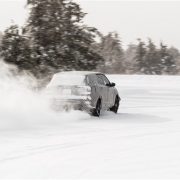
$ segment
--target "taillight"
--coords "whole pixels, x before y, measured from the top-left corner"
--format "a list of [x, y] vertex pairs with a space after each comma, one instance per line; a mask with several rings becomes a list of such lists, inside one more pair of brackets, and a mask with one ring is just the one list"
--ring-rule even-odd
[[91, 87], [89, 86], [78, 86], [75, 88], [73, 88], [73, 94], [75, 95], [79, 95], [86, 96], [91, 94]]
[[87, 94], [91, 94], [91, 87], [89, 86], [84, 86], [85, 91]]

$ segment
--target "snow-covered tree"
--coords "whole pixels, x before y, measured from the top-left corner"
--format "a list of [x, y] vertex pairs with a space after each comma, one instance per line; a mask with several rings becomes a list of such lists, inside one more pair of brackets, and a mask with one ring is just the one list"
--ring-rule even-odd
[[137, 73], [142, 73], [142, 74], [146, 73], [146, 69], [148, 68], [147, 63], [145, 58], [146, 52], [146, 47], [144, 42], [140, 39], [138, 39], [138, 44], [137, 46], [135, 58], [136, 64], [135, 68]]
[[16, 65], [18, 66], [19, 70], [29, 70], [34, 67], [33, 66], [32, 62], [30, 60], [30, 54], [29, 43], [27, 39], [21, 35], [20, 30], [20, 29], [17, 25], [13, 25], [11, 26], [5, 30], [2, 40], [1, 49], [1, 56], [5, 62]]
[[136, 67], [136, 63], [135, 59], [136, 55], [137, 45], [133, 44], [129, 44], [128, 47], [125, 52], [125, 66], [126, 74], [132, 74], [136, 72], [135, 65]]
[[174, 60], [176, 65], [176, 72], [174, 73], [179, 74], [180, 74], [180, 52], [177, 48], [173, 47], [169, 47], [171, 48], [168, 48], [168, 52]]
[[148, 38], [148, 44], [146, 48], [146, 56], [145, 54], [146, 67], [144, 69], [145, 74], [161, 74], [160, 63], [161, 65], [160, 58], [160, 57], [157, 49], [155, 45], [150, 38], [149, 40]]
[[3, 38], [3, 34], [0, 30], [0, 44], [1, 46], [2, 38]]
[[111, 32], [107, 34], [109, 35], [103, 36], [102, 34], [101, 37], [100, 43], [97, 44], [95, 48], [96, 48], [96, 50], [104, 59], [104, 61], [99, 67], [100, 70], [107, 73], [123, 73], [125, 72], [124, 63], [124, 53], [118, 33], [114, 32]]
[[172, 54], [170, 53], [169, 52], [167, 46], [162, 43], [160, 43], [160, 48], [159, 52], [161, 64], [160, 63], [161, 70], [163, 74], [175, 74], [177, 69], [176, 68], [176, 64], [175, 59], [174, 59]]
[[36, 62], [38, 66], [42, 67], [50, 67], [57, 71], [62, 70], [90, 70], [95, 69], [97, 65], [102, 59], [97, 53], [90, 48], [91, 44], [94, 43], [94, 34], [96, 29], [85, 26], [82, 22], [85, 13], [83, 13], [79, 5], [75, 3], [70, 0], [50, 0], [46, 1], [42, 0], [28, 0], [28, 4], [30, 8], [30, 13], [29, 18], [27, 22], [26, 28], [26, 35], [31, 36], [32, 57]]

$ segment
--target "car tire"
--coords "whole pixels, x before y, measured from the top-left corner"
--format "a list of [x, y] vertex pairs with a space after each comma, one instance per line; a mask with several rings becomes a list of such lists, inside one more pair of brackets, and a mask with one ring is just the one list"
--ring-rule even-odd
[[101, 110], [101, 100], [99, 99], [96, 104], [96, 107], [93, 111], [92, 115], [98, 117], [100, 116]]
[[118, 96], [116, 96], [114, 104], [114, 106], [110, 108], [110, 112], [111, 111], [115, 113], [117, 113], [119, 108], [119, 102], [120, 100]]

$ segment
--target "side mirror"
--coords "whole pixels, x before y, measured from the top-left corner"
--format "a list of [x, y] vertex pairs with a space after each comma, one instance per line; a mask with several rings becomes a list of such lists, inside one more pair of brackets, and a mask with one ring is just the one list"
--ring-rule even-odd
[[113, 87], [117, 84], [113, 83], [108, 83], [110, 84], [106, 84], [106, 86], [111, 87]]
[[116, 84], [114, 83], [110, 83], [110, 87], [115, 87]]

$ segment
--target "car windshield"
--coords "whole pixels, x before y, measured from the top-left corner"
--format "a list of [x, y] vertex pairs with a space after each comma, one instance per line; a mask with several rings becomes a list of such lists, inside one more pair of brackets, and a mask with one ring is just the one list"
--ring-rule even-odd
[[81, 75], [75, 75], [77, 74], [70, 75], [66, 74], [62, 74], [60, 75], [54, 75], [48, 86], [49, 87], [55, 86], [68, 85], [85, 85], [85, 76]]

